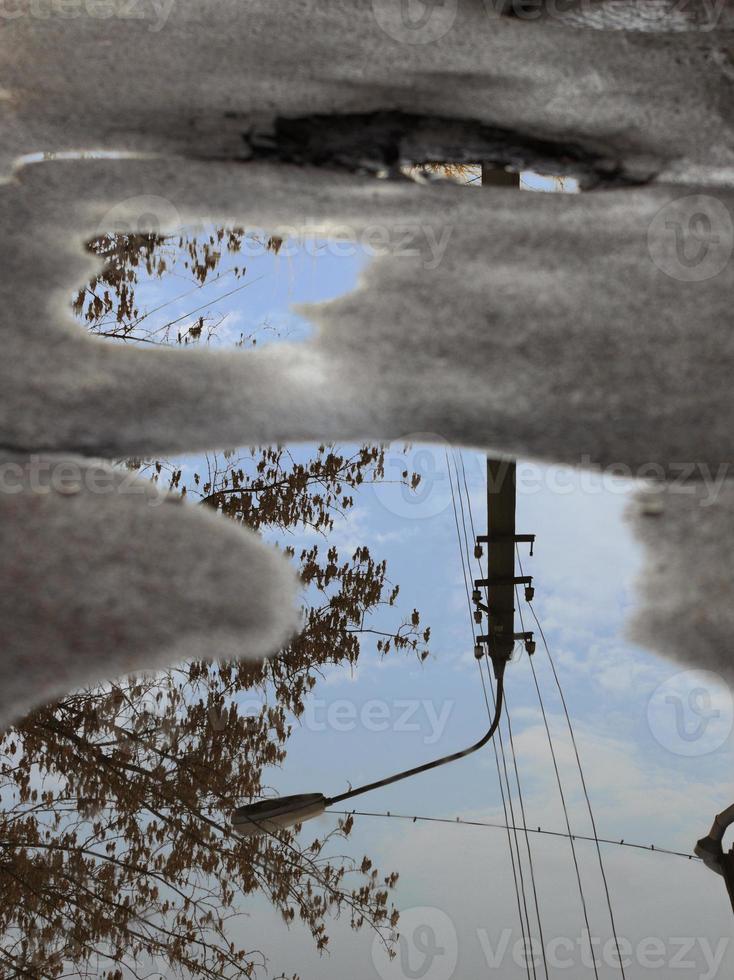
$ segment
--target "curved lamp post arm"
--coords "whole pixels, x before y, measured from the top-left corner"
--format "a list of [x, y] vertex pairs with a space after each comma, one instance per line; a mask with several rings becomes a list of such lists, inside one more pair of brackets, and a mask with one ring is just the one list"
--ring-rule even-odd
[[414, 768], [357, 788], [328, 799], [319, 793], [303, 794], [266, 800], [240, 807], [233, 812], [233, 828], [243, 836], [268, 834], [295, 825], [322, 814], [328, 807], [376, 789], [430, 770], [465, 757], [481, 749], [494, 735], [499, 725], [503, 702], [503, 682], [505, 662], [498, 660], [495, 664], [497, 683], [495, 714], [488, 730], [482, 738], [468, 748], [440, 758]]
[[503, 702], [504, 672], [505, 661], [497, 663], [497, 688], [495, 708], [495, 714], [489, 729], [481, 739], [468, 748], [383, 779], [362, 786], [326, 800], [326, 806], [331, 806], [345, 801], [357, 796], [419, 774], [460, 759], [477, 751], [487, 744], [495, 733], [500, 721]]

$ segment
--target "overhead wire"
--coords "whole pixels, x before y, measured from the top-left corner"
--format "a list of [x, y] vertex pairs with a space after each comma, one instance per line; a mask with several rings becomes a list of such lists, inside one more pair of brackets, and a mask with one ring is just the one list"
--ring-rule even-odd
[[[518, 863], [520, 870], [520, 881], [522, 898], [531, 944], [528, 951], [532, 953], [532, 941], [529, 912], [528, 911], [525, 884], [520, 845], [518, 837], [520, 830], [517, 826], [516, 821], [506, 757], [501, 730], [498, 734], [502, 764], [507, 792], [512, 832], [514, 837]], [[530, 961], [534, 977], [536, 974], [534, 956]], [[507, 702], [505, 702], [505, 721], [508, 717], [507, 710]], [[532, 885], [534, 894], [538, 897], [533, 880]], [[541, 946], [545, 960], [544, 946], [541, 939]], [[493, 701], [495, 696], [493, 686], [491, 689]], [[480, 661], [480, 674], [482, 665]]]
[[[523, 908], [524, 886], [521, 890], [521, 869], [519, 865], [519, 850], [516, 860], [507, 808], [507, 801], [501, 773], [497, 743], [493, 740], [493, 746], [498, 776], [503, 811], [507, 833], [512, 873], [523, 947], [527, 949], [529, 922], [527, 930], [523, 916]], [[464, 548], [459, 527], [458, 512], [449, 456], [446, 449], [445, 454], [451, 494], [454, 519], [458, 542], [473, 644], [476, 644], [476, 634], [468, 583], [467, 568], [464, 558]], [[480, 674], [485, 702], [488, 714], [491, 718], [492, 713], [482, 670], [479, 662]], [[531, 979], [529, 958], [525, 957], [525, 964], [528, 980]], [[496, 701], [493, 690], [493, 700], [496, 714]], [[525, 913], [527, 918], [527, 908], [525, 904]]]
[[[509, 804], [510, 816], [514, 838], [514, 852], [512, 838], [508, 833], [521, 925], [524, 932], [522, 908], [524, 909], [525, 921], [530, 935], [530, 917], [528, 911], [522, 862], [517, 834], [524, 832], [538, 928], [543, 952], [545, 947], [542, 932], [542, 925], [527, 824], [509, 711], [506, 700], [505, 711], [522, 822], [522, 828], [516, 824], [506, 758], [501, 730], [498, 732], [504, 775], [503, 783], [496, 744], [494, 748], [503, 802], [503, 808], [506, 828], [510, 829], [507, 809]], [[563, 706], [592, 826], [593, 837], [587, 838], [594, 841], [597, 853], [615, 944], [619, 955], [619, 943], [609, 887], [604, 866], [596, 824], [570, 715], [557, 671], [544, 632], [530, 600], [526, 599], [541, 636]], [[572, 858], [587, 935], [591, 935], [587, 903], [574, 841], [585, 838], [572, 832], [566, 799], [546, 710], [532, 656], [528, 657], [545, 728], [567, 829], [566, 837], [571, 845]], [[454, 468], [461, 512], [461, 525], [463, 529], [463, 543], [460, 527], [450, 463], [446, 454], [457, 535], [462, 563], [462, 571], [469, 610], [472, 635], [476, 641], [472, 608], [469, 596], [469, 581], [472, 573], [468, 575], [463, 558], [466, 554], [466, 565], [471, 566], [470, 551], [461, 483], [456, 455], [454, 451]], [[476, 541], [476, 536], [463, 456], [459, 453], [472, 535]], [[479, 665], [481, 680], [488, 711], [490, 710], [481, 659]], [[515, 593], [523, 633], [525, 629], [517, 587]], [[521, 576], [523, 572], [519, 549], [515, 545]], [[618, 960], [623, 979], [626, 980], [620, 954]], [[593, 972], [598, 980], [597, 964], [592, 957]], [[492, 690], [491, 673], [487, 664], [490, 686]], [[504, 801], [504, 785], [507, 788], [507, 802]], [[548, 979], [547, 963], [544, 956], [544, 968]], [[515, 851], [517, 856], [517, 873], [515, 873]], [[488, 588], [486, 589], [487, 607], [489, 602]], [[523, 942], [527, 945], [527, 939], [523, 934]], [[533, 975], [535, 969], [533, 960]]]
[[[331, 811], [339, 815], [364, 817], [387, 818], [402, 820], [494, 829], [507, 831], [507, 824], [461, 818], [435, 817], [417, 814], [416, 815], [387, 812], [346, 810], [342, 811]], [[594, 843], [597, 841], [601, 844], [638, 850], [661, 855], [678, 857], [689, 861], [700, 862], [700, 858], [693, 854], [659, 846], [654, 844], [647, 845], [620, 839], [606, 838], [580, 834], [573, 834], [575, 840]], [[566, 832], [531, 827], [526, 830], [531, 834], [565, 839], [569, 836]]]
[[[230, 274], [235, 271], [233, 267], [203, 282], [197, 284], [184, 292], [177, 295], [156, 306], [123, 325], [123, 329], [131, 329], [156, 312], [184, 298], [194, 292], [198, 291]], [[109, 320], [102, 320], [97, 324], [103, 326], [117, 321]]]
[[506, 704], [505, 715], [511, 748], [514, 769], [523, 828], [525, 839], [536, 913], [545, 975], [548, 980], [548, 968], [545, 950], [545, 943], [537, 889], [536, 884], [533, 858], [526, 818], [519, 773], [512, 730], [510, 713]]
[[[591, 936], [587, 904], [575, 845], [575, 838], [571, 829], [570, 819], [556, 754], [545, 708], [532, 656], [528, 656], [531, 671], [540, 707], [546, 733], [565, 821], [572, 855], [572, 860], [575, 872], [587, 935]], [[521, 627], [524, 633], [524, 624], [516, 587], [515, 586], [516, 599], [520, 613]], [[592, 953], [592, 964], [596, 980], [598, 980], [598, 970], [596, 960]]]
[[[535, 876], [535, 871], [530, 840], [528, 833], [521, 785], [512, 731], [507, 693], [505, 690], [505, 719], [508, 731], [519, 804], [528, 862], [530, 879], [545, 976], [548, 980], [548, 968], [542, 924], [542, 920]], [[466, 496], [472, 539], [476, 542], [477, 540], [463, 454], [459, 451], [458, 456], [461, 463], [464, 491]], [[510, 810], [513, 827], [515, 827], [515, 818], [505, 756], [501, 729], [499, 735], [501, 751], [510, 801]], [[515, 828], [515, 842], [518, 853], [518, 860], [520, 860], [520, 849]], [[486, 604], [489, 608], [489, 588], [485, 587]], [[462, 503], [462, 518], [466, 540], [467, 533]], [[454, 462], [458, 484], [459, 476], [455, 453]], [[477, 558], [477, 563], [481, 579], [481, 561]], [[482, 666], [480, 660], [480, 674], [483, 679]], [[467, 557], [469, 552], [467, 540]], [[489, 678], [491, 686], [491, 674]], [[462, 498], [460, 492], [460, 503]]]
[[266, 277], [268, 273], [265, 273], [240, 285], [220, 295], [214, 297], [207, 303], [201, 305], [192, 310], [187, 312], [157, 328], [153, 333], [160, 333], [183, 320], [205, 309], [209, 308], [215, 304], [257, 283]]
[[[577, 765], [595, 842], [599, 866], [617, 954], [617, 959], [623, 979], [626, 977], [621, 955], [610, 891], [607, 878], [594, 815], [583, 768], [568, 707], [557, 670], [549, 649], [548, 642], [531, 600], [527, 599], [527, 603], [539, 631], [561, 700]], [[516, 544], [517, 557], [522, 576], [522, 564], [519, 552]]]
[[[527, 949], [527, 937], [531, 933], [525, 892], [521, 858], [517, 835], [518, 829], [515, 824], [513, 811], [508, 817], [508, 803], [511, 803], [511, 792], [507, 772], [504, 750], [500, 731], [497, 732], [502, 753], [497, 750], [497, 742], [493, 740], [493, 745], [505, 826], [512, 866], [523, 943], [523, 947]], [[492, 695], [492, 708], [490, 708], [489, 699], [481, 663], [479, 667], [482, 690], [488, 713], [496, 709], [496, 698], [494, 688], [491, 682], [491, 675], [487, 667], [487, 672], [490, 684], [489, 689]], [[523, 922], [523, 908], [527, 925], [527, 936]], [[534, 960], [529, 961], [535, 975]], [[529, 976], [529, 964], [526, 956], [526, 968]], [[500, 767], [500, 753], [502, 758], [502, 770]], [[503, 784], [502, 771], [504, 770], [505, 780]]]

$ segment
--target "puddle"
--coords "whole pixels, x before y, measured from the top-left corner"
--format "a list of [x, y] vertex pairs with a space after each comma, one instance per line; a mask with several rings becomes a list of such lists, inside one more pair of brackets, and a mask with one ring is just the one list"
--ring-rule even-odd
[[356, 243], [303, 236], [286, 238], [263, 231], [247, 231], [206, 226], [201, 230], [174, 235], [141, 234], [125, 236], [124, 248], [118, 249], [116, 240], [105, 236], [87, 245], [92, 252], [105, 259], [106, 269], [91, 285], [74, 296], [73, 311], [92, 333], [110, 340], [162, 346], [204, 345], [216, 348], [255, 348], [281, 341], [303, 341], [311, 335], [311, 325], [289, 308], [297, 304], [332, 299], [352, 290], [369, 257]]

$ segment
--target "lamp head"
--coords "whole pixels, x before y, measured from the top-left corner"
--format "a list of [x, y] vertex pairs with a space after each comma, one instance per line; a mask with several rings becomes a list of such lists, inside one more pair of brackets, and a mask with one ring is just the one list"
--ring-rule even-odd
[[320, 793], [294, 795], [265, 800], [237, 808], [234, 812], [232, 822], [235, 831], [242, 836], [263, 835], [304, 822], [323, 813], [327, 804], [326, 798]]

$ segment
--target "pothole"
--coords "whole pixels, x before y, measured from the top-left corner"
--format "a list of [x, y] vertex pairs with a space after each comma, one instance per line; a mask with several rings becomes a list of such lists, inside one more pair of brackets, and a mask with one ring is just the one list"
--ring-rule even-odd
[[378, 111], [369, 113], [280, 117], [248, 127], [242, 135], [250, 158], [335, 168], [405, 179], [404, 167], [475, 165], [478, 160], [517, 172], [530, 170], [550, 176], [573, 177], [584, 187], [618, 186], [644, 183], [655, 177], [656, 167], [652, 161], [630, 168], [613, 149], [598, 141], [591, 145], [569, 139], [562, 141], [541, 135], [516, 131], [474, 120], [414, 114], [397, 111]]

